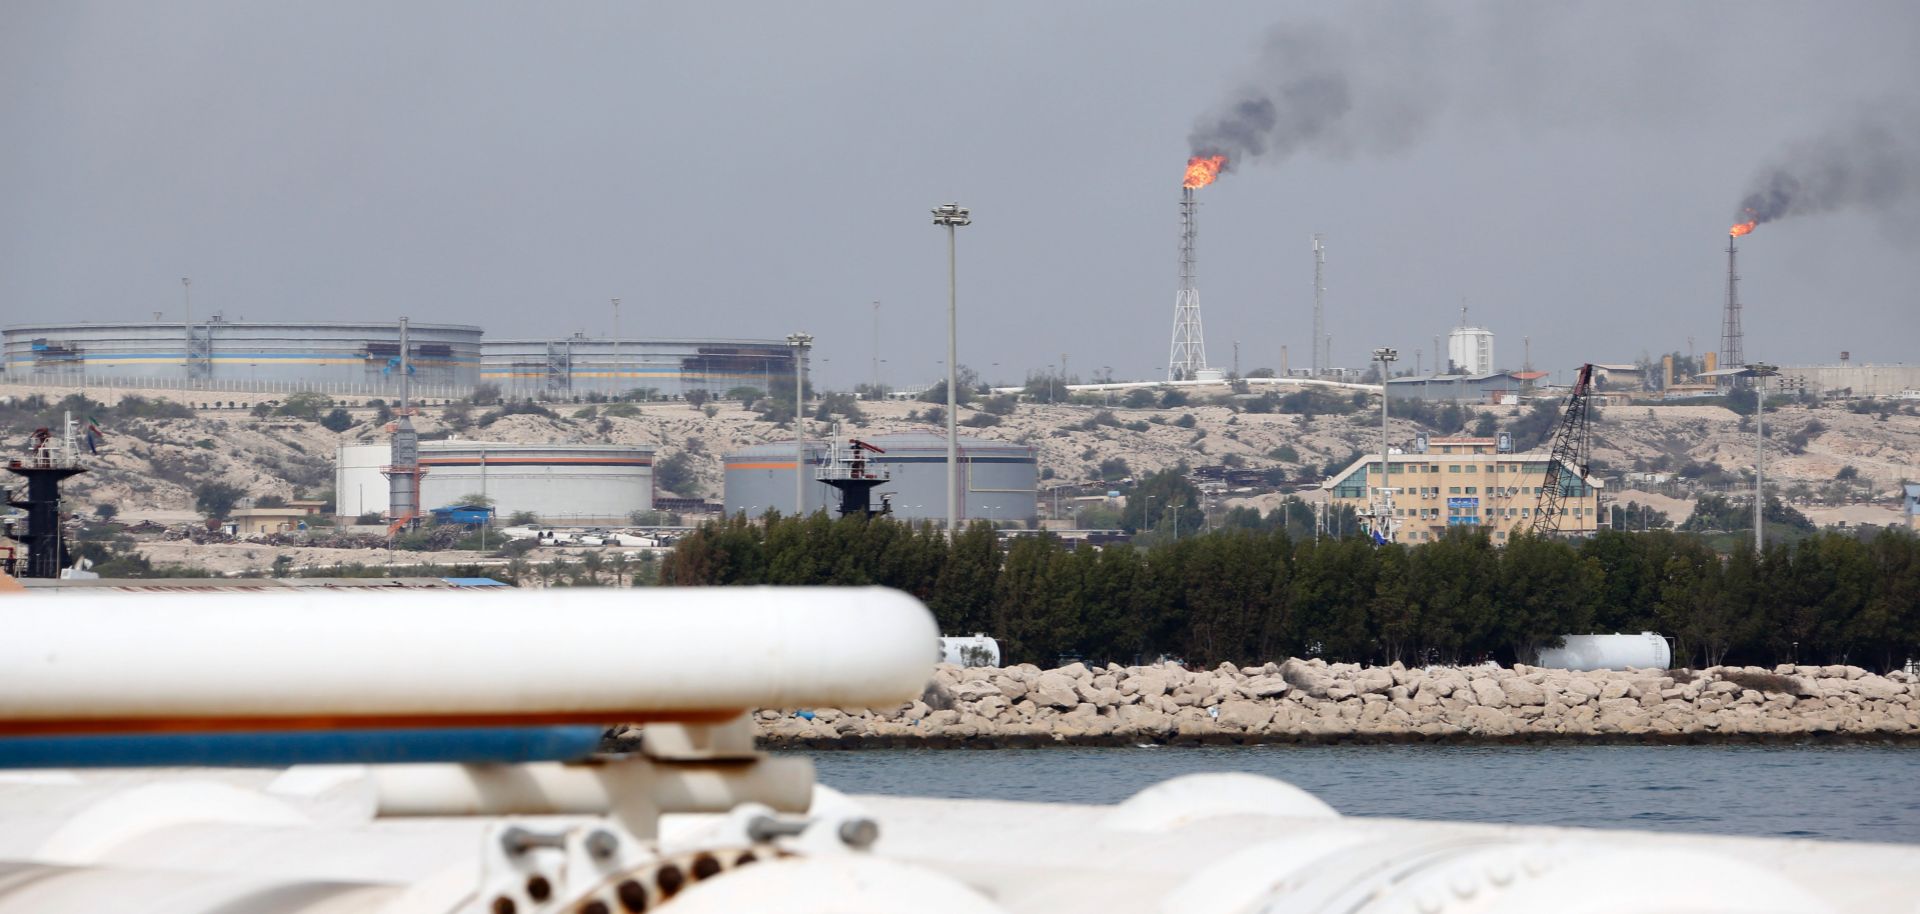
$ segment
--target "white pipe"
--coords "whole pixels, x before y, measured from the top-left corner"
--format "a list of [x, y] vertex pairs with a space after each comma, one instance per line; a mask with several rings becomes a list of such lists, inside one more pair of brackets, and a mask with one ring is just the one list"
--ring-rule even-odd
[[911, 596], [882, 588], [663, 588], [635, 590], [545, 590], [483, 595], [453, 591], [394, 594], [181, 594], [21, 596], [0, 603], [0, 733], [136, 729], [468, 723], [600, 722], [688, 715], [721, 716], [756, 707], [877, 706], [912, 700], [922, 688], [938, 655], [938, 634], [928, 610]]

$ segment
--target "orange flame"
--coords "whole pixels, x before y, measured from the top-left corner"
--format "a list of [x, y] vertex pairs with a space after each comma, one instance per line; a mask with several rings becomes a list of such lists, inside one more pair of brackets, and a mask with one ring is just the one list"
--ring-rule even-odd
[[1183, 186], [1187, 188], [1198, 188], [1206, 186], [1214, 182], [1226, 163], [1226, 158], [1223, 154], [1203, 157], [1195, 156], [1189, 159], [1184, 177]]
[[1729, 231], [1730, 237], [1736, 237], [1743, 236], [1753, 231], [1757, 224], [1757, 221], [1750, 221], [1732, 226]]

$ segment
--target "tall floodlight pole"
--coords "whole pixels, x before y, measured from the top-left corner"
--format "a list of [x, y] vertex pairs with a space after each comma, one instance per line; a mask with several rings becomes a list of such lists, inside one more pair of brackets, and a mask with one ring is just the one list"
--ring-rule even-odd
[[932, 209], [934, 224], [949, 229], [949, 278], [947, 410], [946, 414], [947, 450], [947, 526], [950, 539], [957, 537], [958, 525], [957, 424], [957, 228], [970, 224], [970, 211], [954, 202]]
[[611, 298], [613, 325], [612, 370], [614, 379], [613, 394], [617, 400], [621, 388], [620, 343], [620, 327], [619, 314], [621, 299], [617, 298]]
[[1764, 413], [1767, 378], [1778, 375], [1777, 366], [1765, 363], [1754, 363], [1744, 366], [1743, 374], [1752, 378], [1757, 397], [1757, 406], [1755, 416], [1756, 442], [1754, 522], [1754, 536], [1756, 559], [1762, 554], [1764, 546], [1764, 494], [1763, 471], [1765, 454], [1764, 445]]
[[193, 336], [190, 289], [191, 281], [190, 277], [183, 277], [181, 281], [183, 288], [183, 304], [185, 316], [186, 340], [186, 349], [183, 364], [185, 377], [190, 381], [193, 376]]
[[1376, 510], [1376, 531], [1388, 539], [1392, 538], [1391, 524], [1388, 519], [1392, 510], [1389, 488], [1390, 473], [1388, 436], [1389, 432], [1389, 401], [1387, 380], [1390, 376], [1390, 364], [1398, 359], [1398, 349], [1384, 347], [1373, 350], [1373, 355], [1380, 365], [1382, 405], [1381, 424], [1382, 433], [1381, 452], [1382, 460], [1381, 475], [1378, 490], [1380, 497]]
[[1312, 236], [1312, 248], [1314, 255], [1314, 298], [1312, 320], [1313, 344], [1311, 364], [1311, 376], [1317, 378], [1322, 376], [1323, 367], [1322, 358], [1322, 340], [1324, 336], [1323, 309], [1323, 294], [1325, 290], [1323, 282], [1323, 270], [1325, 262], [1323, 236], [1317, 233]]
[[804, 400], [805, 382], [805, 360], [807, 348], [813, 340], [812, 335], [805, 333], [792, 333], [786, 338], [793, 351], [795, 375], [795, 415], [794, 419], [796, 439], [795, 490], [795, 516], [800, 517], [806, 514], [804, 507], [805, 489], [806, 440]]
[[880, 323], [881, 301], [872, 301], [873, 315], [873, 347], [872, 370], [873, 396], [879, 399], [881, 387], [880, 364]]

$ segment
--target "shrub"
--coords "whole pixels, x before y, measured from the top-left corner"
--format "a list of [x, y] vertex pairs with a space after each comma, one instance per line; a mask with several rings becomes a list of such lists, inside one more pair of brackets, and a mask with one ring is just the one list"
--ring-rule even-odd
[[350, 414], [343, 408], [335, 407], [319, 420], [319, 424], [330, 431], [343, 432], [350, 428], [355, 424]]
[[1181, 428], [1190, 429], [1195, 427], [1197, 423], [1196, 418], [1191, 414], [1182, 414], [1179, 418], [1174, 421], [1174, 425]]
[[981, 412], [972, 415], [958, 424], [970, 428], [986, 428], [1000, 425], [1002, 420], [997, 415]]
[[1269, 451], [1267, 456], [1271, 459], [1290, 464], [1296, 464], [1300, 462], [1299, 454], [1293, 446], [1282, 445]]

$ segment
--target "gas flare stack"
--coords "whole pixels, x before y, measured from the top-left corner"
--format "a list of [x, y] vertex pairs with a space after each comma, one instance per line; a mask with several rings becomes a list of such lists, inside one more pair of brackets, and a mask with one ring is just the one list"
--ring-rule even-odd
[[[1722, 337], [1718, 364], [1723, 367], [1737, 367], [1745, 364], [1741, 310], [1737, 289], [1738, 284], [1736, 239], [1753, 231], [1757, 222], [1750, 218], [1747, 222], [1735, 224], [1728, 231], [1726, 297], [1724, 306]], [[1739, 381], [1729, 378], [1727, 384], [1737, 385]]]
[[1196, 209], [1195, 190], [1213, 182], [1226, 164], [1224, 155], [1190, 157], [1183, 182], [1180, 208], [1181, 230], [1179, 249], [1180, 284], [1177, 292], [1174, 322], [1168, 369], [1168, 380], [1190, 380], [1217, 373], [1208, 371], [1204, 347], [1203, 332], [1196, 278], [1195, 240], [1196, 234]]

